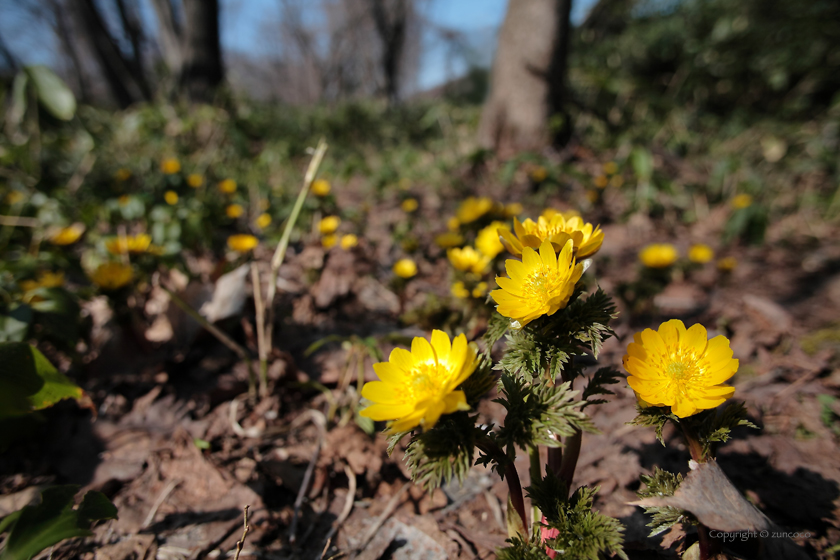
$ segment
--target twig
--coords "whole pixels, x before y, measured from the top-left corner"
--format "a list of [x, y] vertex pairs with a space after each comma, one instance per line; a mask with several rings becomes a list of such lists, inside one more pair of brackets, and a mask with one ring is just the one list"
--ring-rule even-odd
[[261, 398], [267, 396], [267, 364], [268, 350], [266, 344], [265, 317], [265, 307], [262, 299], [261, 284], [258, 268], [256, 262], [251, 262], [252, 285], [253, 289], [256, 316], [257, 338], [258, 352], [260, 364], [259, 369], [259, 390]]
[[40, 226], [40, 222], [37, 218], [14, 216], [10, 216], [0, 215], [0, 225], [4, 226], [19, 227], [30, 227], [34, 228]]
[[250, 527], [248, 523], [250, 505], [245, 505], [243, 509], [243, 522], [244, 528], [243, 532], [242, 537], [236, 544], [236, 548], [234, 558], [234, 560], [239, 560], [239, 558], [245, 542], [245, 540], [250, 530]]
[[240, 345], [234, 341], [185, 302], [171, 290], [161, 284], [161, 287], [170, 297], [172, 301], [188, 315], [195, 320], [205, 329], [218, 339], [222, 343], [236, 354], [241, 359], [245, 362], [248, 370], [249, 380], [249, 394], [252, 400], [254, 400], [256, 391], [256, 382], [252, 366], [251, 358], [246, 350]]
[[349, 466], [345, 465], [344, 468], [345, 473], [348, 478], [348, 491], [344, 506], [338, 518], [336, 519], [327, 535], [325, 547], [320, 557], [322, 560], [333, 537], [349, 516], [353, 507], [357, 485], [357, 480], [355, 474]]
[[167, 485], [159, 495], [145, 519], [142, 525], [143, 529], [147, 528], [153, 521], [158, 510], [172, 491], [181, 483], [181, 479], [174, 479], [167, 484]]
[[271, 263], [270, 274], [265, 304], [268, 312], [265, 328], [267, 348], [267, 354], [270, 353], [272, 342], [274, 315], [274, 308], [273, 304], [276, 293], [277, 276], [286, 254], [292, 231], [324, 156], [328, 146], [322, 138], [318, 143], [305, 175], [304, 182], [291, 213], [286, 223], [283, 233], [272, 258]]
[[312, 456], [305, 472], [303, 480], [294, 504], [293, 517], [290, 524], [289, 535], [289, 542], [294, 545], [297, 539], [296, 534], [299, 516], [303, 501], [325, 438], [326, 420], [325, 416], [320, 412], [316, 410], [310, 409], [307, 414], [299, 416], [293, 424], [301, 425], [305, 420], [310, 420], [319, 428], [319, 439], [315, 451]]
[[412, 485], [412, 481], [407, 481], [389, 501], [381, 515], [375, 520], [373, 524], [364, 535], [355, 550], [360, 551], [365, 549], [376, 533], [390, 516], [396, 509], [400, 503], [400, 500], [407, 489]]

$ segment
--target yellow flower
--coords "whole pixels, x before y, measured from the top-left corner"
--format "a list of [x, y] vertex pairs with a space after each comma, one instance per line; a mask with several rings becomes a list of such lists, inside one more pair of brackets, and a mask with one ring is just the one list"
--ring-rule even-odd
[[394, 264], [392, 269], [393, 273], [402, 278], [409, 279], [417, 274], [417, 265], [412, 259], [404, 258], [399, 260]]
[[727, 272], [733, 271], [737, 264], [737, 260], [733, 257], [730, 256], [719, 259], [717, 263], [717, 268], [722, 271]]
[[486, 296], [487, 292], [488, 286], [487, 282], [479, 282], [473, 289], [471, 293], [473, 298], [481, 298]]
[[600, 193], [594, 190], [590, 190], [586, 192], [586, 197], [588, 201], [592, 204], [593, 204], [597, 203], [600, 197]]
[[614, 175], [618, 170], [618, 165], [614, 162], [610, 161], [602, 165], [603, 172], [608, 175]]
[[332, 248], [337, 244], [338, 240], [338, 236], [335, 234], [324, 235], [321, 239], [321, 243], [323, 248], [328, 249]]
[[219, 191], [225, 194], [230, 194], [234, 193], [237, 189], [237, 183], [233, 179], [225, 179], [218, 183], [218, 187]]
[[435, 243], [440, 247], [445, 249], [462, 245], [464, 243], [464, 239], [461, 234], [454, 232], [448, 232], [437, 235], [435, 238]]
[[548, 173], [545, 167], [540, 166], [536, 166], [530, 171], [529, 176], [531, 180], [535, 183], [540, 183], [544, 181], [548, 177]]
[[704, 244], [695, 244], [690, 247], [688, 256], [690, 261], [695, 263], [702, 264], [709, 262], [714, 258], [714, 252], [712, 248]]
[[226, 207], [225, 211], [228, 218], [236, 219], [241, 216], [244, 212], [244, 208], [239, 204], [231, 204]]
[[377, 421], [390, 420], [389, 430], [393, 433], [404, 432], [420, 426], [426, 431], [434, 426], [442, 414], [448, 414], [469, 409], [464, 391], [456, 389], [475, 371], [477, 364], [477, 348], [473, 345], [469, 345], [463, 333], [452, 340], [442, 331], [434, 330], [430, 341], [421, 337], [414, 337], [410, 351], [400, 348], [393, 349], [388, 362], [375, 363], [373, 367], [380, 380], [366, 383], [360, 395], [373, 403], [361, 411], [360, 415]]
[[461, 222], [455, 217], [450, 217], [447, 221], [447, 229], [452, 232], [457, 232], [460, 228]]
[[623, 176], [619, 175], [614, 175], [610, 180], [610, 185], [615, 188], [621, 188], [624, 184], [624, 180]]
[[500, 239], [500, 235], [498, 231], [501, 228], [508, 228], [505, 223], [499, 221], [495, 221], [481, 230], [477, 235], [475, 244], [477, 249], [483, 254], [492, 259], [505, 249]]
[[165, 174], [170, 175], [178, 173], [181, 169], [181, 165], [177, 158], [167, 158], [161, 161], [160, 167], [161, 171]]
[[480, 275], [486, 271], [490, 263], [490, 258], [483, 255], [470, 246], [462, 248], [452, 248], [447, 251], [448, 258], [455, 269], [462, 271], [469, 271]]
[[173, 190], [169, 190], [165, 192], [164, 197], [165, 201], [170, 205], [174, 205], [178, 203], [179, 198], [177, 193]]
[[143, 253], [148, 251], [151, 246], [151, 236], [145, 233], [141, 233], [134, 236], [116, 237], [111, 238], [105, 241], [106, 248], [110, 253], [115, 255], [127, 253]]
[[509, 218], [520, 215], [524, 210], [523, 204], [516, 202], [513, 203], [509, 203], [504, 206], [504, 213], [505, 217]]
[[118, 198], [118, 202], [120, 206], [125, 206], [130, 202], [131, 198], [129, 195], [122, 195]]
[[63, 272], [54, 273], [50, 271], [40, 271], [36, 279], [32, 279], [24, 280], [19, 283], [20, 287], [26, 292], [34, 290], [38, 288], [52, 288], [59, 287], [64, 285], [65, 278]]
[[491, 295], [497, 304], [497, 310], [501, 315], [514, 319], [513, 328], [521, 328], [542, 315], [551, 315], [566, 306], [583, 271], [583, 264], [576, 264], [573, 254], [573, 242], [569, 239], [557, 255], [550, 240], [544, 240], [539, 248], [539, 253], [530, 247], [524, 247], [521, 260], [508, 259], [505, 264], [509, 278], [503, 277], [496, 278], [499, 289], [492, 291]]
[[255, 236], [246, 234], [235, 234], [228, 237], [227, 244], [231, 250], [241, 253], [246, 253], [255, 248], [258, 244], [258, 240]]
[[734, 388], [723, 383], [734, 375], [740, 362], [732, 358], [733, 352], [730, 348], [728, 339], [721, 335], [707, 341], [707, 331], [701, 324], [695, 324], [687, 330], [681, 320], [670, 320], [660, 325], [658, 331], [647, 329], [634, 335], [634, 341], [628, 345], [627, 353], [623, 358], [623, 365], [630, 374], [627, 382], [641, 400], [648, 405], [671, 407], [672, 412], [682, 419], [703, 410], [715, 408], [733, 395]]
[[418, 201], [414, 198], [409, 198], [404, 200], [401, 204], [401, 208], [404, 212], [409, 213], [416, 211], [419, 205]]
[[731, 206], [736, 209], [741, 209], [749, 207], [753, 202], [753, 197], [748, 194], [743, 193], [735, 196], [730, 202]]
[[358, 245], [358, 239], [356, 235], [352, 234], [346, 234], [341, 237], [340, 243], [341, 249], [348, 250]]
[[666, 268], [674, 264], [678, 257], [678, 253], [674, 245], [667, 244], [651, 244], [645, 247], [640, 251], [639, 256], [640, 261], [647, 267], [652, 268]]
[[264, 229], [270, 225], [272, 221], [272, 217], [267, 213], [263, 213], [257, 217], [255, 223], [260, 229]]
[[187, 180], [187, 184], [192, 188], [197, 188], [201, 187], [204, 183], [205, 179], [201, 174], [196, 173], [188, 174]]
[[335, 232], [338, 228], [342, 220], [337, 216], [327, 216], [322, 219], [319, 223], [319, 230], [321, 234], [331, 234]]
[[563, 213], [557, 212], [549, 217], [540, 216], [536, 222], [528, 219], [520, 223], [517, 217], [513, 219], [514, 233], [505, 227], [499, 230], [502, 242], [511, 253], [517, 256], [521, 255], [524, 247], [538, 248], [544, 240], [550, 241], [557, 252], [564, 246], [568, 240], [572, 239], [576, 257], [581, 258], [589, 257], [598, 251], [603, 243], [604, 235], [598, 226], [593, 227], [591, 223], [586, 223], [578, 216], [565, 217]]
[[470, 292], [465, 286], [463, 281], [457, 281], [452, 284], [451, 289], [451, 294], [455, 297], [459, 299], [465, 299], [470, 296]]
[[24, 200], [24, 195], [19, 191], [15, 190], [11, 190], [6, 196], [6, 200], [7, 204], [12, 205], [17, 204]]
[[456, 216], [461, 225], [472, 222], [480, 218], [492, 210], [494, 203], [489, 197], [469, 197], [462, 202], [456, 212]]
[[595, 177], [593, 183], [597, 188], [602, 189], [606, 187], [610, 183], [606, 175], [599, 175]]
[[128, 180], [131, 176], [131, 171], [126, 168], [121, 168], [116, 171], [114, 176], [116, 180], [121, 182]]
[[74, 243], [79, 240], [85, 230], [85, 226], [81, 223], [77, 222], [65, 228], [53, 228], [47, 232], [47, 237], [50, 242], [57, 245], [69, 245]]
[[133, 272], [130, 266], [116, 262], [109, 262], [101, 265], [90, 275], [91, 280], [98, 286], [106, 290], [115, 290], [128, 284], [133, 278]]
[[331, 189], [331, 184], [326, 180], [322, 179], [314, 180], [311, 186], [311, 192], [315, 195], [319, 197], [325, 197], [330, 193]]

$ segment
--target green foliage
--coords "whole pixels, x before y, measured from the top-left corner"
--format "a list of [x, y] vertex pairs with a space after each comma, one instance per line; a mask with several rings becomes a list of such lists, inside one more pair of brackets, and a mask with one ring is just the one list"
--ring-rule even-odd
[[[414, 435], [406, 448], [405, 461], [415, 483], [430, 491], [454, 479], [463, 482], [473, 463], [476, 444], [476, 439], [482, 435], [482, 429], [475, 426], [476, 418], [465, 412], [443, 415], [432, 429]], [[393, 450], [394, 442], [389, 447], [389, 453]]]
[[488, 323], [487, 330], [483, 336], [486, 348], [485, 353], [488, 357], [492, 351], [493, 346], [504, 336], [510, 326], [510, 319], [503, 316], [497, 312], [494, 311], [490, 317]]
[[567, 488], [562, 481], [549, 471], [543, 479], [534, 481], [527, 491], [528, 495], [544, 515], [548, 527], [559, 531], [556, 536], [545, 541], [547, 546], [562, 553], [563, 557], [597, 560], [604, 554], [612, 554], [626, 560], [627, 557], [623, 550], [623, 534], [624, 528], [618, 520], [609, 517], [593, 511], [592, 507], [597, 489], [580, 488], [567, 500]]
[[611, 395], [615, 394], [604, 386], [608, 385], [612, 385], [624, 380], [625, 376], [620, 372], [614, 368], [604, 367], [597, 370], [590, 380], [583, 392], [582, 397], [586, 406], [593, 404], [601, 404], [606, 402], [606, 399], [596, 398], [590, 398], [596, 395]]
[[[638, 498], [659, 498], [673, 496], [683, 479], [682, 475], [673, 473], [654, 467], [653, 476], [643, 475], [639, 478], [647, 487], [637, 492]], [[690, 514], [672, 506], [645, 507], [645, 513], [653, 516], [651, 521], [647, 526], [652, 528], [650, 537], [655, 536], [669, 529], [677, 523], [691, 522], [693, 519]]]
[[654, 427], [657, 439], [664, 447], [665, 444], [662, 432], [664, 427], [668, 420], [679, 423], [679, 418], [671, 412], [669, 407], [655, 407], [651, 406], [645, 407], [637, 403], [636, 407], [637, 411], [637, 416], [629, 423], [634, 425]]
[[569, 333], [572, 338], [588, 348], [596, 359], [605, 340], [614, 334], [608, 325], [611, 320], [617, 318], [616, 307], [610, 296], [599, 287], [595, 292], [586, 297], [577, 297], [569, 304], [563, 312], [557, 313], [548, 319], [547, 330], [561, 340]]
[[69, 538], [93, 536], [90, 527], [94, 521], [117, 518], [117, 509], [103, 494], [93, 491], [88, 492], [77, 509], [73, 509], [75, 495], [79, 488], [76, 484], [45, 489], [42, 493], [40, 505], [26, 506], [0, 520], [0, 533], [9, 532], [0, 554], [0, 560], [27, 560], [47, 548]]
[[482, 359], [478, 366], [471, 376], [459, 387], [464, 391], [468, 405], [474, 409], [478, 406], [480, 399], [490, 391], [496, 383], [496, 377], [489, 366], [489, 361]]
[[754, 203], [746, 207], [734, 210], [726, 224], [723, 234], [723, 242], [730, 243], [736, 239], [740, 239], [749, 244], [760, 245], [764, 240], [765, 232], [769, 224], [769, 217], [767, 209], [761, 204]]
[[541, 444], [550, 447], [557, 447], [561, 446], [560, 437], [571, 436], [577, 429], [597, 433], [596, 429], [587, 415], [580, 410], [585, 402], [573, 400], [578, 393], [570, 389], [570, 383], [553, 386], [547, 383], [530, 384], [521, 379], [506, 374], [501, 377], [501, 397], [495, 400], [506, 408], [507, 414], [504, 425], [498, 430], [497, 439], [500, 445], [509, 449], [515, 446], [522, 448], [531, 448]]
[[76, 99], [72, 92], [64, 82], [48, 67], [40, 65], [26, 67], [24, 71], [31, 81], [40, 103], [54, 117], [61, 120], [68, 121], [72, 119], [76, 110]]
[[718, 443], [724, 443], [730, 439], [732, 429], [742, 426], [758, 429], [758, 427], [747, 419], [747, 411], [743, 402], [731, 402], [719, 415], [717, 409], [706, 411], [691, 419], [696, 425], [697, 437], [702, 447], [705, 456], [711, 455], [713, 446]]
[[0, 343], [0, 419], [22, 415], [49, 407], [61, 400], [71, 398], [80, 401], [85, 397], [84, 391], [56, 369], [37, 349], [27, 344], [18, 342]]
[[541, 543], [538, 528], [529, 540], [526, 540], [522, 537], [518, 535], [508, 539], [506, 541], [510, 546], [497, 549], [496, 553], [498, 560], [545, 560], [549, 558], [546, 552], [546, 546]]

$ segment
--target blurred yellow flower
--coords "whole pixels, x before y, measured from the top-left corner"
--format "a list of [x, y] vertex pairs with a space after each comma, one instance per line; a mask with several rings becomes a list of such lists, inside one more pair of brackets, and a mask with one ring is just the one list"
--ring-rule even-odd
[[490, 263], [490, 258], [480, 253], [470, 246], [462, 248], [452, 248], [447, 251], [448, 258], [453, 267], [461, 271], [467, 271], [480, 275], [486, 271]]
[[737, 265], [737, 260], [733, 257], [730, 256], [719, 259], [717, 263], [717, 268], [722, 271], [729, 272], [735, 269]]
[[594, 204], [598, 202], [600, 198], [600, 194], [599, 191], [593, 190], [589, 190], [585, 193], [588, 201], [592, 204]]
[[11, 190], [6, 196], [6, 201], [8, 205], [14, 205], [19, 203], [23, 201], [24, 197], [23, 193], [19, 191], [15, 190]]
[[255, 222], [260, 229], [264, 229], [270, 225], [272, 221], [272, 217], [267, 213], [263, 213], [258, 216]]
[[319, 179], [314, 181], [311, 186], [311, 192], [315, 195], [319, 197], [324, 197], [328, 195], [331, 190], [331, 186], [330, 182], [324, 179]]
[[226, 207], [225, 211], [228, 218], [236, 219], [241, 216], [244, 212], [244, 208], [239, 204], [231, 204]]
[[335, 232], [338, 228], [341, 223], [341, 219], [337, 216], [328, 216], [321, 219], [319, 223], [319, 230], [321, 234], [331, 234]]
[[125, 206], [130, 202], [131, 198], [129, 195], [122, 195], [118, 198], [118, 202], [120, 206]]
[[639, 254], [639, 259], [646, 267], [653, 268], [666, 268], [674, 264], [678, 258], [678, 254], [677, 250], [673, 245], [665, 243], [666, 244], [652, 244], [648, 245], [641, 250]]
[[609, 179], [604, 175], [599, 175], [594, 178], [593, 183], [597, 188], [602, 189], [606, 187], [609, 183]]
[[258, 246], [258, 240], [255, 236], [246, 234], [235, 234], [228, 237], [227, 242], [228, 247], [232, 250], [241, 253], [246, 253]]
[[105, 241], [106, 248], [110, 253], [115, 255], [127, 253], [143, 253], [149, 251], [151, 247], [151, 236], [144, 233], [132, 236], [118, 237], [113, 237]]
[[575, 252], [576, 258], [586, 258], [596, 253], [600, 248], [604, 239], [604, 232], [597, 226], [593, 227], [592, 223], [586, 223], [578, 216], [564, 217], [564, 213], [556, 212], [548, 218], [540, 216], [536, 222], [530, 219], [520, 222], [515, 216], [513, 220], [514, 231], [504, 228], [499, 229], [499, 234], [504, 245], [513, 255], [520, 256], [525, 247], [536, 248], [540, 246], [544, 240], [550, 241], [557, 252], [565, 246], [567, 240], [572, 240]]
[[703, 410], [715, 408], [734, 394], [734, 388], [723, 383], [735, 375], [740, 361], [732, 358], [733, 352], [726, 337], [720, 335], [708, 341], [706, 328], [697, 323], [687, 330], [681, 320], [670, 320], [660, 325], [658, 331], [647, 329], [634, 335], [634, 342], [630, 343], [623, 358], [623, 365], [630, 374], [627, 381], [644, 405], [671, 407], [671, 412], [682, 419]]
[[435, 238], [435, 243], [440, 247], [445, 249], [462, 245], [464, 242], [464, 238], [461, 234], [454, 232], [448, 232], [437, 235]]
[[409, 213], [416, 211], [419, 205], [417, 199], [413, 198], [409, 198], [402, 201], [401, 206], [402, 211]]
[[465, 299], [470, 296], [470, 292], [465, 286], [463, 281], [457, 281], [452, 284], [450, 291], [453, 296], [459, 299]]
[[477, 249], [483, 254], [491, 259], [496, 257], [499, 253], [503, 251], [504, 247], [500, 239], [499, 228], [507, 228], [507, 224], [499, 221], [495, 221], [478, 232], [475, 244]]
[[54, 244], [63, 246], [72, 244], [79, 240], [85, 230], [85, 226], [81, 222], [76, 222], [67, 227], [61, 228], [50, 228], [48, 231], [46, 236], [49, 241]]
[[357, 246], [358, 244], [358, 239], [356, 235], [352, 234], [346, 234], [341, 237], [340, 243], [341, 249], [348, 250]]
[[412, 259], [404, 258], [399, 260], [394, 264], [392, 269], [393, 273], [402, 278], [407, 279], [416, 275], [418, 270], [416, 264]]
[[372, 403], [360, 412], [361, 416], [377, 421], [388, 420], [390, 433], [404, 432], [420, 426], [425, 430], [432, 428], [443, 414], [469, 410], [465, 393], [457, 388], [468, 379], [478, 365], [476, 345], [467, 343], [465, 335], [461, 334], [451, 340], [447, 334], [439, 330], [434, 330], [430, 341], [422, 337], [414, 337], [410, 351], [398, 347], [391, 352], [388, 362], [377, 363], [372, 366], [380, 380], [366, 383], [361, 392], [361, 396]]
[[619, 175], [614, 175], [610, 180], [610, 185], [615, 188], [621, 188], [624, 184], [624, 180], [623, 176]]
[[604, 174], [609, 175], [613, 175], [618, 172], [618, 167], [616, 163], [612, 161], [605, 163], [602, 167]]
[[228, 178], [223, 180], [218, 183], [218, 187], [219, 191], [225, 194], [230, 194], [234, 193], [237, 189], [237, 183], [232, 179]]
[[181, 169], [181, 165], [178, 159], [174, 158], [167, 158], [161, 161], [160, 167], [161, 171], [165, 174], [170, 175], [178, 173]]
[[455, 217], [459, 220], [460, 224], [464, 224], [472, 222], [480, 218], [493, 209], [494, 203], [489, 197], [469, 197], [459, 204]]
[[53, 288], [63, 286], [65, 281], [64, 275], [62, 272], [54, 273], [50, 271], [40, 271], [38, 274], [36, 279], [30, 279], [24, 280], [19, 283], [21, 289], [27, 292], [40, 288]]
[[129, 179], [132, 174], [130, 170], [126, 168], [121, 168], [116, 171], [114, 176], [116, 180], [121, 182]]
[[552, 315], [560, 309], [565, 308], [583, 271], [583, 264], [576, 264], [574, 254], [572, 241], [568, 240], [558, 255], [555, 252], [552, 243], [548, 240], [544, 240], [537, 251], [529, 247], [524, 247], [521, 260], [509, 259], [504, 263], [509, 277], [496, 277], [496, 283], [500, 288], [491, 292], [491, 296], [497, 302], [497, 310], [500, 314], [513, 320], [512, 328], [521, 328], [542, 315]]
[[455, 217], [450, 217], [447, 221], [447, 229], [452, 232], [455, 232], [459, 230], [461, 224], [459, 219]]
[[172, 190], [165, 191], [164, 198], [168, 205], [174, 205], [178, 203], [179, 197], [176, 192]]
[[746, 208], [752, 205], [753, 201], [753, 197], [748, 194], [743, 193], [733, 197], [730, 203], [733, 208], [737, 209], [741, 209]]
[[94, 271], [90, 275], [91, 280], [98, 286], [106, 290], [115, 290], [128, 284], [133, 278], [133, 273], [132, 268], [128, 265], [117, 262], [109, 262], [101, 265]]
[[504, 206], [504, 213], [505, 217], [509, 218], [520, 215], [524, 210], [524, 208], [522, 204], [518, 202], [512, 202], [514, 203], [509, 203]]
[[532, 168], [529, 174], [530, 179], [535, 183], [540, 183], [546, 180], [548, 173], [545, 167], [541, 166], [537, 166]]
[[196, 173], [188, 174], [187, 180], [187, 184], [192, 188], [198, 188], [202, 186], [205, 181], [204, 177], [200, 174]]
[[335, 246], [338, 242], [338, 236], [335, 234], [326, 234], [321, 239], [321, 244], [324, 249], [329, 249]]
[[488, 286], [487, 282], [479, 282], [472, 290], [471, 294], [473, 298], [481, 298], [486, 296], [487, 292]]
[[695, 244], [690, 247], [688, 256], [690, 261], [695, 263], [702, 264], [709, 262], [714, 258], [714, 252], [712, 248], [705, 244]]

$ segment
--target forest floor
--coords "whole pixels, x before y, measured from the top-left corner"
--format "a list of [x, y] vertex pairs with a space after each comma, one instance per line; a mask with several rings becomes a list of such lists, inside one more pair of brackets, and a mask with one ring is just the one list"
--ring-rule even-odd
[[[330, 342], [308, 355], [308, 346], [330, 335], [376, 337], [385, 356], [394, 345], [390, 340], [424, 334], [420, 328], [400, 322], [401, 313], [422, 308], [432, 295], [449, 298], [449, 263], [431, 239], [446, 228], [445, 217], [459, 202], [440, 193], [420, 193], [419, 242], [428, 254], [401, 296], [371, 273], [388, 265], [394, 226], [406, 218], [396, 199], [384, 201], [369, 213], [366, 236], [354, 250], [323, 249], [315, 238], [293, 247], [280, 273], [281, 291], [267, 395], [249, 401], [245, 363], [160, 298], [145, 327], [166, 331], [153, 346], [113, 324], [97, 299], [87, 305], [98, 350], [78, 380], [96, 404], [98, 418], [66, 402], [49, 411], [41, 439], [15, 445], [0, 461], [0, 516], [21, 506], [40, 486], [61, 481], [103, 491], [118, 507], [120, 519], [97, 526], [94, 537], [57, 545], [50, 557], [108, 560], [230, 557], [243, 532], [243, 506], [249, 506], [249, 531], [240, 558], [428, 558], [492, 558], [505, 541], [506, 486], [496, 475], [477, 466], [462, 485], [452, 484], [429, 494], [409, 482], [401, 445], [389, 456], [383, 434], [368, 435], [354, 423], [343, 400], [356, 377], [352, 343]], [[740, 369], [732, 383], [758, 429], [739, 428], [718, 453], [720, 466], [737, 487], [778, 526], [799, 534], [795, 540], [809, 557], [834, 558], [829, 548], [840, 540], [840, 402], [835, 398], [840, 386], [840, 230], [803, 210], [770, 224], [762, 246], [731, 245], [725, 254], [738, 260], [733, 271], [721, 271], [712, 262], [680, 274], [640, 312], [616, 298], [620, 312], [598, 364], [618, 367], [632, 333], [674, 317], [729, 335]], [[667, 447], [657, 443], [652, 429], [627, 424], [636, 415], [634, 394], [623, 382], [592, 417], [601, 434], [585, 435], [574, 484], [600, 487], [595, 508], [625, 524], [625, 548], [630, 558], [675, 558], [685, 546], [686, 534], [678, 528], [650, 539], [644, 510], [632, 505], [641, 475], [659, 467], [686, 474], [689, 456], [674, 433], [666, 430]], [[605, 229], [605, 242], [588, 273], [611, 295], [639, 268], [637, 252], [649, 242], [671, 241], [681, 248], [720, 237], [730, 210], [723, 206], [701, 212], [690, 226], [669, 213], [654, 219], [638, 211], [622, 222], [611, 218], [623, 212], [625, 198], [617, 191], [605, 191], [601, 204], [585, 217]], [[527, 196], [527, 186], [509, 191], [499, 185], [479, 184], [475, 193], [515, 201]], [[482, 422], [500, 425], [503, 409], [488, 396], [480, 410]], [[254, 333], [235, 319], [221, 324], [255, 351]], [[350, 188], [335, 191], [339, 208], [362, 204], [363, 193]], [[546, 206], [569, 208], [562, 190], [548, 196]], [[369, 358], [363, 360], [365, 380], [376, 379]], [[323, 269], [316, 282], [306, 281], [313, 268]], [[527, 458], [518, 468], [527, 486]], [[270, 250], [256, 256], [266, 268]], [[187, 297], [203, 288], [182, 286]], [[526, 204], [526, 217], [542, 211]]]

